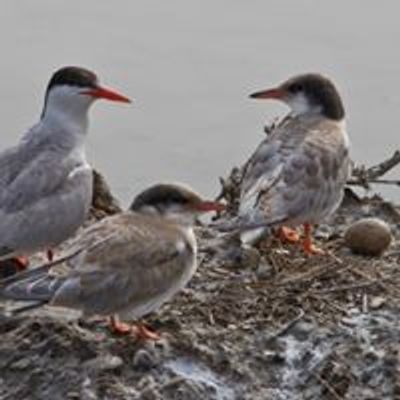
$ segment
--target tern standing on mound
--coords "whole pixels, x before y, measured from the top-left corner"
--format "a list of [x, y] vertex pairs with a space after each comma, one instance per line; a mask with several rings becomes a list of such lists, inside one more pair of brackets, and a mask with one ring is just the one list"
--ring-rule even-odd
[[0, 297], [24, 301], [37, 301], [37, 307], [46, 304], [81, 310], [84, 315], [112, 315], [112, 329], [124, 333], [134, 333], [146, 338], [156, 339], [158, 335], [141, 325], [130, 326], [118, 320], [118, 316], [124, 319], [137, 319], [157, 309], [187, 284], [197, 269], [196, 257], [197, 249], [193, 226], [197, 216], [207, 211], [220, 211], [225, 207], [219, 203], [204, 200], [191, 190], [180, 185], [158, 184], [146, 190], [136, 197], [129, 211], [106, 218], [84, 230], [66, 252], [73, 255], [62, 259], [68, 259], [68, 268], [56, 267], [56, 262], [18, 274], [13, 277], [1, 282]]
[[88, 110], [95, 100], [101, 98], [113, 101], [130, 102], [126, 97], [100, 86], [95, 73], [78, 67], [65, 67], [54, 73], [47, 87], [44, 106], [40, 121], [27, 132], [19, 144], [0, 153], [0, 260], [12, 257], [19, 257], [41, 250], [48, 250], [62, 242], [73, 234], [83, 223], [89, 210], [92, 196], [92, 169], [86, 160], [84, 145], [88, 127]]
[[[348, 177], [350, 165], [349, 152], [349, 141], [345, 128], [345, 112], [339, 93], [332, 82], [319, 74], [306, 74], [293, 77], [276, 88], [254, 93], [249, 97], [259, 99], [275, 99], [283, 101], [291, 108], [291, 112], [268, 136], [259, 146], [246, 165], [242, 184], [239, 214], [241, 219], [245, 221], [280, 226], [281, 235], [292, 242], [298, 239], [295, 232], [285, 226], [295, 227], [303, 223], [305, 235], [303, 245], [306, 253], [321, 253], [322, 251], [313, 245], [311, 237], [311, 224], [316, 224], [336, 210], [342, 200], [344, 186]], [[243, 233], [244, 241], [253, 241], [255, 232]]]

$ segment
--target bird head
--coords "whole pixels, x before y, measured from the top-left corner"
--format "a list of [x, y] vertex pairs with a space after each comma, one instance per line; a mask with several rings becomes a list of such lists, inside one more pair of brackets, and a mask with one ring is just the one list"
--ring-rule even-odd
[[81, 114], [85, 113], [93, 102], [98, 99], [104, 99], [117, 102], [131, 103], [130, 99], [113, 90], [101, 86], [95, 73], [86, 69], [80, 67], [68, 66], [60, 69], [54, 73], [48, 84], [45, 97], [45, 102], [42, 117], [48, 112], [61, 110], [66, 113], [77, 114]]
[[300, 115], [308, 113], [320, 113], [327, 118], [340, 121], [344, 118], [345, 113], [341, 98], [334, 84], [327, 78], [319, 74], [309, 73], [310, 74], [298, 75], [286, 81], [274, 88], [254, 93], [250, 95], [251, 98], [260, 99], [274, 99], [281, 100], [289, 106], [293, 115]]
[[134, 200], [130, 207], [132, 211], [154, 215], [162, 217], [184, 225], [192, 225], [198, 216], [205, 213], [213, 211], [222, 211], [225, 207], [223, 204], [213, 201], [204, 200], [196, 193], [192, 189], [180, 184], [156, 184], [139, 194]]

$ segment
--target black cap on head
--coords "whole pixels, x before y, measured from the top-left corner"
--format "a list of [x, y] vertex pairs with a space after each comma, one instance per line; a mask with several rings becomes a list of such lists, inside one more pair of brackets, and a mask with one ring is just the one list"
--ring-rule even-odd
[[47, 90], [48, 91], [55, 86], [67, 85], [72, 86], [89, 88], [93, 88], [97, 87], [98, 81], [97, 76], [92, 72], [86, 69], [79, 67], [72, 66], [68, 66], [60, 69], [54, 73], [48, 85]]
[[201, 202], [201, 199], [198, 195], [182, 186], [171, 184], [157, 184], [143, 191], [135, 198], [130, 207], [130, 210], [135, 211], [139, 211], [144, 207], [148, 206], [160, 209], [160, 207], [167, 207], [171, 205], [179, 205], [183, 206]]
[[57, 86], [67, 85], [72, 86], [86, 88], [96, 88], [98, 85], [98, 79], [96, 75], [92, 72], [86, 69], [80, 67], [72, 66], [68, 66], [60, 69], [55, 72], [51, 78], [48, 84], [46, 91], [44, 105], [42, 113], [40, 118], [43, 118], [46, 108], [48, 96], [51, 89]]
[[339, 120], [343, 119], [345, 115], [344, 107], [340, 96], [334, 84], [327, 78], [319, 74], [313, 73], [306, 74], [297, 76], [290, 79], [281, 85], [281, 88], [291, 95], [295, 95], [300, 92], [303, 92], [307, 97], [309, 101], [322, 107], [323, 114], [330, 119]]

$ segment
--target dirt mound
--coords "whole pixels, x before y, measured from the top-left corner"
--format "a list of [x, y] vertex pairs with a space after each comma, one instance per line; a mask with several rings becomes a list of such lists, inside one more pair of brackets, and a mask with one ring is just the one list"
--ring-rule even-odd
[[[279, 243], [272, 236], [258, 248], [240, 249], [235, 242], [208, 228], [198, 227], [200, 267], [190, 285], [158, 313], [147, 318], [145, 322], [162, 333], [163, 339], [158, 343], [144, 343], [111, 334], [104, 322], [78, 320], [74, 314], [48, 308], [17, 316], [10, 316], [4, 312], [0, 319], [0, 399], [118, 399], [171, 400], [290, 399], [400, 399], [400, 267], [400, 209], [376, 197], [361, 199], [349, 190], [342, 207], [332, 220], [318, 229], [317, 236], [320, 245], [329, 251], [329, 255], [306, 258], [297, 247]], [[343, 244], [343, 232], [348, 225], [362, 216], [379, 216], [391, 225], [395, 241], [383, 256], [376, 258], [353, 255]]]

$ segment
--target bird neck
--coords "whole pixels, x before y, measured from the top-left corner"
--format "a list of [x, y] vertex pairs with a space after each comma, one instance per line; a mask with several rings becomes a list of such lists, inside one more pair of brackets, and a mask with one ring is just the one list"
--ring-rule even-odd
[[77, 148], [83, 149], [88, 127], [88, 111], [89, 105], [87, 106], [80, 104], [78, 106], [70, 103], [64, 105], [62, 101], [47, 102], [40, 121], [23, 139], [36, 141], [49, 140], [55, 146], [66, 151]]
[[53, 103], [55, 102], [46, 105], [46, 106], [41, 119], [42, 124], [44, 124], [65, 130], [82, 134], [86, 134], [88, 126], [88, 107], [82, 107], [82, 103], [77, 105], [71, 104]]
[[185, 238], [187, 242], [190, 246], [194, 255], [198, 254], [197, 253], [197, 242], [193, 227], [193, 225], [180, 225], [180, 229], [185, 237]]

